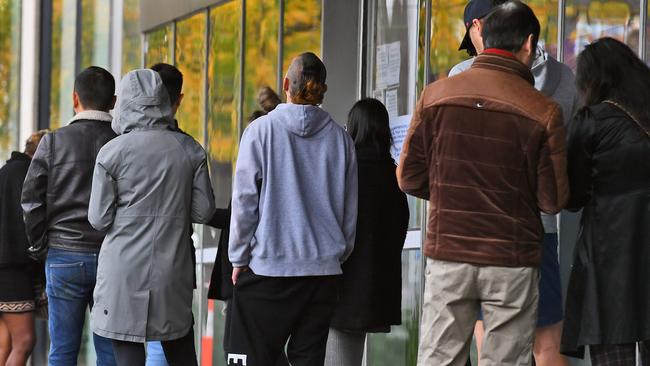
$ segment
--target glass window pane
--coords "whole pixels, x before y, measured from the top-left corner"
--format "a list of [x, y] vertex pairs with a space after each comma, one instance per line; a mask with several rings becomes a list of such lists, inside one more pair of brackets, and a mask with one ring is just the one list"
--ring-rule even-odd
[[184, 96], [180, 107], [176, 115], [180, 128], [202, 143], [204, 139], [203, 137], [205, 116], [205, 92], [204, 85], [205, 81], [206, 43], [205, 35], [206, 29], [206, 14], [202, 12], [191, 17], [176, 23], [176, 46], [175, 51], [176, 65], [183, 75], [183, 90]]
[[597, 39], [605, 36], [612, 37], [624, 42], [636, 52], [638, 51], [640, 6], [638, 1], [627, 0], [623, 1], [592, 0], [588, 1], [578, 0], [566, 0], [566, 38], [564, 42], [565, 63], [575, 69], [577, 56], [585, 46]]
[[431, 34], [430, 57], [430, 81], [432, 82], [439, 79], [446, 78], [451, 68], [460, 62], [469, 58], [468, 52], [458, 50], [460, 44], [465, 34], [465, 27], [463, 21], [463, 16], [464, 10], [467, 0], [432, 0]]
[[82, 22], [81, 43], [81, 70], [90, 66], [99, 66], [105, 68], [109, 68], [109, 60], [110, 20], [110, 16], [106, 16], [111, 13], [111, 7], [110, 0], [82, 0]]
[[540, 23], [540, 38], [539, 43], [549, 54], [555, 58], [557, 57], [558, 39], [558, 4], [557, 0], [529, 0], [525, 2], [532, 8]]
[[[417, 97], [418, 78], [419, 72], [423, 70], [418, 63], [419, 55], [423, 52], [418, 48], [425, 46], [419, 42], [421, 33], [418, 21], [424, 8], [424, 0], [377, 0], [370, 3], [373, 28], [369, 31], [371, 35], [369, 56], [368, 95], [380, 100], [386, 104], [391, 120], [399, 116], [409, 116], [413, 111]], [[420, 202], [413, 197], [409, 197], [410, 217], [410, 228], [418, 228], [420, 224]]]
[[141, 67], [141, 39], [139, 25], [139, 0], [124, 0], [123, 7], [123, 23], [122, 46], [122, 74], [126, 74], [127, 72]]
[[256, 99], [258, 91], [261, 87], [268, 86], [275, 90], [277, 86], [278, 52], [279, 8], [279, 0], [247, 0], [246, 5], [246, 46], [245, 78], [244, 121], [247, 121], [252, 112], [259, 109]]
[[161, 62], [170, 64], [173, 63], [173, 36], [172, 25], [169, 24], [156, 30], [146, 34], [145, 39], [146, 48], [145, 67], [149, 67]]
[[18, 147], [17, 139], [19, 120], [19, 81], [20, 75], [19, 71], [20, 53], [21, 0], [0, 0], [0, 159], [4, 160], [8, 159], [10, 152]]
[[210, 159], [210, 168], [217, 207], [226, 207], [230, 200], [233, 174], [239, 138], [238, 126], [239, 118], [240, 70], [240, 57], [241, 1], [237, 0], [212, 9], [210, 13], [210, 50], [208, 70], [208, 139], [207, 148]]
[[422, 277], [422, 259], [420, 250], [404, 250], [402, 254], [402, 325], [392, 327], [391, 333], [379, 333], [369, 334], [367, 344], [368, 349], [367, 360], [367, 365], [380, 366], [409, 365], [415, 365], [417, 358], [419, 331]]
[[52, 0], [52, 44], [50, 110], [50, 128], [53, 129], [66, 124], [73, 114], [72, 97], [76, 72], [75, 66], [76, 58], [76, 47], [75, 42], [76, 32], [77, 4], [76, 0]]
[[321, 24], [322, 0], [285, 0], [284, 24], [283, 37], [283, 59], [283, 71], [286, 71], [292, 59], [299, 54], [305, 52], [312, 52], [320, 56], [321, 48]]

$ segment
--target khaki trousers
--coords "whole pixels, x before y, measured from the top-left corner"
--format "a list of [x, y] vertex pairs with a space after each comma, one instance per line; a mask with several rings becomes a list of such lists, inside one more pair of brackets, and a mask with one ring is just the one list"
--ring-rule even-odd
[[538, 298], [538, 269], [529, 267], [503, 267], [481, 266], [427, 259], [425, 274], [425, 287], [418, 356], [418, 366], [465, 366], [469, 354], [474, 326], [480, 308], [483, 313], [485, 331], [481, 356], [479, 362], [481, 366], [531, 365], [534, 330], [536, 326]]

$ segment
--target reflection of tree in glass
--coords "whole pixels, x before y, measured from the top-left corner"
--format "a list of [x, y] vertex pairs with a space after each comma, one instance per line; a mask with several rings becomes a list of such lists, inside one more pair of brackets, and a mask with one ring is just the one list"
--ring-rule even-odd
[[18, 116], [19, 71], [20, 39], [20, 0], [0, 0], [0, 159], [6, 159], [11, 149], [15, 148], [17, 138]]
[[204, 79], [206, 39], [205, 38], [206, 14], [202, 12], [176, 23], [176, 46], [175, 51], [176, 65], [183, 74], [183, 88], [184, 98], [177, 114], [178, 123], [183, 130], [191, 135], [199, 142], [203, 142], [205, 102]]
[[446, 77], [449, 71], [453, 66], [469, 57], [465, 51], [459, 51], [458, 48], [465, 33], [465, 27], [463, 23], [463, 16], [464, 8], [467, 2], [466, 0], [433, 0], [432, 5], [431, 34], [431, 48], [430, 52], [431, 72], [432, 74], [431, 81]]
[[279, 12], [279, 0], [247, 0], [246, 5], [246, 39], [245, 86], [244, 115], [248, 117], [257, 107], [256, 96], [260, 87], [268, 85], [276, 89], [277, 81]]
[[240, 33], [241, 1], [234, 1], [213, 9], [210, 14], [210, 51], [208, 71], [209, 88], [208, 97], [209, 112], [208, 117], [208, 150], [211, 158], [219, 162], [226, 163], [234, 162], [236, 158], [236, 152], [238, 140], [238, 105], [240, 85], [239, 80], [239, 70], [240, 48], [239, 39]]
[[139, 27], [139, 0], [124, 0], [123, 9], [123, 24], [122, 47], [122, 75], [134, 69], [140, 68], [141, 64], [141, 41]]
[[[285, 0], [284, 26], [283, 45], [284, 49], [283, 71], [286, 71], [292, 59], [299, 54], [308, 51], [320, 55], [321, 45], [321, 20], [322, 0]], [[270, 86], [275, 89], [275, 84]]]
[[81, 47], [81, 63], [80, 70], [90, 66], [98, 66], [107, 68], [109, 64], [109, 47], [110, 17], [104, 15], [110, 14], [110, 0], [81, 0], [82, 10], [81, 16], [82, 18]]
[[146, 54], [145, 67], [149, 67], [157, 63], [165, 63], [172, 64], [172, 49], [171, 45], [172, 39], [172, 25], [169, 24], [165, 26], [146, 34], [146, 46], [147, 44]]
[[525, 2], [532, 8], [539, 21], [541, 29], [540, 34], [540, 43], [543, 43], [547, 52], [553, 56], [557, 56], [557, 49], [558, 29], [557, 25], [558, 19], [558, 5], [557, 0], [529, 0]]
[[77, 5], [75, 0], [52, 0], [52, 39], [51, 62], [50, 111], [50, 128], [53, 129], [65, 124], [72, 116], [72, 97], [75, 73], [76, 51], [75, 39], [76, 34]]

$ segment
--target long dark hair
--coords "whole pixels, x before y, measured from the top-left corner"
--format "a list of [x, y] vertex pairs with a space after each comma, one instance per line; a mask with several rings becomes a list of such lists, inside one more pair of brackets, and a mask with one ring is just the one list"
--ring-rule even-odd
[[647, 125], [650, 120], [650, 112], [648, 106], [650, 102], [650, 68], [625, 44], [612, 38], [602, 38], [587, 46], [583, 52], [578, 56], [577, 63], [576, 84], [586, 106], [598, 104], [606, 100], [611, 100], [622, 105], [639, 119]]
[[346, 126], [348, 132], [354, 141], [357, 149], [370, 147], [375, 149], [379, 154], [389, 153], [392, 141], [389, 123], [389, 118], [388, 113], [385, 107], [380, 101], [370, 98], [367, 98], [357, 101], [349, 112], [348, 119]]

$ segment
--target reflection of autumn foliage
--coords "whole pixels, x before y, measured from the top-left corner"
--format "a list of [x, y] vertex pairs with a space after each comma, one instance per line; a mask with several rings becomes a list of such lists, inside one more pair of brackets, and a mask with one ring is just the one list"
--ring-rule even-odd
[[246, 60], [245, 64], [244, 117], [249, 116], [254, 110], [258, 109], [256, 100], [257, 92], [260, 87], [268, 85], [275, 89], [277, 84], [278, 52], [279, 6], [279, 0], [247, 0], [246, 5]]
[[141, 65], [141, 42], [139, 26], [139, 18], [140, 14], [139, 9], [139, 0], [124, 0], [123, 7], [123, 14], [122, 57], [122, 74], [126, 74], [127, 72], [140, 67]]
[[172, 63], [172, 49], [171, 45], [173, 33], [171, 24], [168, 24], [152, 32], [147, 33], [145, 41], [147, 45], [145, 64], [145, 67], [149, 67], [157, 63], [161, 63], [162, 62], [170, 64]]
[[239, 138], [238, 133], [238, 109], [240, 84], [239, 79], [240, 44], [239, 43], [240, 31], [241, 1], [234, 1], [210, 10], [210, 36], [211, 34], [208, 73], [209, 90], [208, 95], [208, 152], [212, 159], [222, 163], [234, 162]]
[[[293, 58], [299, 54], [305, 52], [310, 51], [320, 56], [321, 40], [321, 20], [322, 0], [285, 0], [284, 29], [283, 39], [284, 45], [284, 58], [282, 67], [285, 72]], [[274, 84], [269, 86], [275, 88]]]
[[19, 83], [20, 17], [21, 0], [0, 0], [0, 159], [6, 159], [11, 149], [15, 148], [16, 143], [19, 118], [18, 113]]
[[73, 115], [72, 106], [72, 95], [74, 86], [76, 54], [77, 51], [75, 41], [76, 34], [77, 4], [75, 0], [52, 0], [52, 42], [51, 65], [50, 110], [50, 130], [64, 125]]
[[110, 17], [105, 15], [110, 13], [110, 0], [81, 0], [82, 10], [81, 17], [82, 15], [81, 50], [81, 63], [80, 70], [90, 66], [98, 66], [108, 68], [109, 64], [109, 51]]
[[540, 23], [541, 30], [540, 31], [540, 42], [544, 43], [548, 52], [552, 55], [557, 55], [557, 51], [558, 29], [557, 25], [558, 19], [558, 5], [557, 0], [530, 0], [525, 2], [529, 5], [536, 15]]
[[431, 37], [430, 62], [432, 81], [437, 79], [446, 77], [449, 70], [455, 65], [461, 61], [469, 57], [465, 51], [457, 51], [465, 32], [465, 28], [463, 22], [463, 16], [464, 8], [467, 2], [466, 0], [432, 0]]
[[179, 126], [198, 141], [203, 142], [205, 103], [204, 78], [206, 43], [205, 37], [206, 23], [206, 14], [202, 12], [176, 23], [176, 46], [175, 51], [176, 65], [183, 74], [183, 88], [184, 98], [177, 114]]

